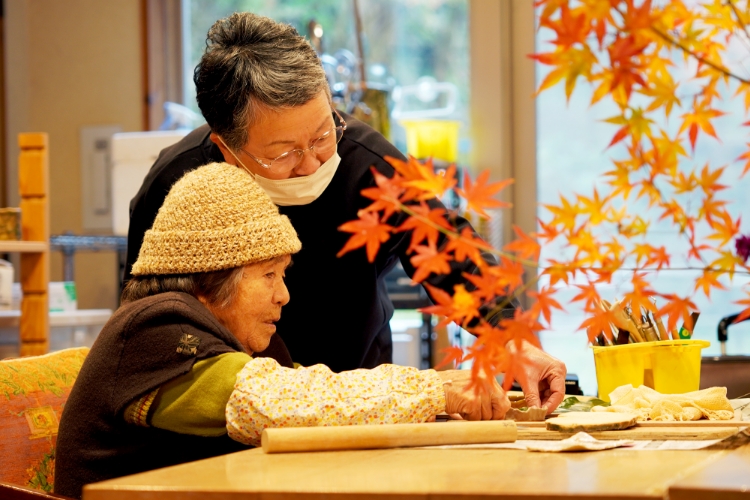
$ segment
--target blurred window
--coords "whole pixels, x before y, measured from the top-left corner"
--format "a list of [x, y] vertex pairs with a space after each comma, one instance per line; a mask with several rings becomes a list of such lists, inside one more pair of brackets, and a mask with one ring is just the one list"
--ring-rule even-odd
[[[619, 113], [615, 105], [605, 99], [590, 107], [592, 88], [581, 80], [567, 103], [562, 83], [541, 93], [537, 100], [537, 191], [538, 215], [543, 220], [550, 220], [550, 212], [543, 208], [543, 204], [560, 204], [560, 194], [570, 200], [574, 192], [591, 198], [595, 187], [602, 197], [611, 190], [602, 174], [614, 168], [612, 160], [626, 157], [624, 146], [607, 147], [618, 128], [602, 121]], [[747, 129], [740, 124], [746, 119], [741, 111], [741, 102], [730, 100], [731, 94], [724, 88], [723, 102], [718, 106], [729, 114], [712, 121], [721, 142], [702, 133], [692, 156], [680, 159], [680, 167], [686, 171], [693, 168], [700, 169], [708, 161], [715, 168], [727, 164], [722, 184], [730, 184], [729, 188], [718, 193], [720, 199], [731, 200], [730, 212], [734, 218], [741, 213], [750, 214], [750, 175], [737, 182], [744, 163], [734, 161], [746, 150]], [[557, 298], [567, 312], [553, 317], [553, 330], [541, 334], [544, 349], [565, 361], [569, 372], [578, 373], [585, 394], [595, 394], [596, 384], [593, 356], [584, 331], [574, 332], [585, 318], [579, 305], [570, 302], [579, 289], [563, 284]], [[683, 297], [692, 291], [699, 271], [679, 270], [688, 266], [697, 267], [695, 259], [688, 264], [686, 240], [668, 220], [659, 222], [657, 211], [647, 209], [647, 204], [631, 195], [628, 201], [629, 213], [638, 213], [652, 222], [645, 242], [655, 246], [664, 245], [672, 256], [670, 266], [677, 269], [652, 273], [649, 277], [654, 288], [661, 293], [676, 293]], [[710, 340], [711, 346], [703, 351], [703, 355], [718, 355], [717, 326], [720, 319], [741, 310], [733, 302], [743, 297], [742, 285], [748, 283], [748, 277], [736, 274], [733, 284], [722, 278], [728, 290], [711, 290], [711, 301], [701, 292], [694, 293], [694, 301], [701, 313], [692, 338]], [[750, 354], [750, 321], [730, 327], [727, 354]], [[622, 272], [615, 276], [612, 285], [599, 287], [600, 293], [609, 300], [620, 297], [631, 289], [629, 282], [632, 273]], [[549, 29], [537, 32], [537, 52], [551, 52]], [[555, 258], [571, 249], [556, 246], [543, 248], [542, 259]], [[672, 112], [667, 128], [672, 134], [679, 128], [681, 111], [677, 109]], [[678, 96], [683, 103], [689, 102], [694, 88], [681, 87]], [[537, 86], [549, 71], [549, 66], [537, 65], [536, 72]]]
[[[395, 86], [413, 86], [420, 82], [431, 81], [451, 83], [458, 89], [457, 103], [451, 118], [468, 123], [469, 95], [469, 65], [468, 0], [389, 0], [367, 1], [360, 0], [358, 4], [362, 23], [362, 41], [368, 85], [389, 91], [389, 108], [393, 108], [392, 91]], [[239, 11], [254, 12], [292, 25], [318, 48], [323, 62], [336, 61], [334, 80], [330, 82], [342, 102], [350, 84], [359, 82], [358, 51], [356, 26], [353, 2], [336, 0], [183, 0], [183, 47], [185, 64], [184, 79], [184, 104], [197, 111], [192, 73], [204, 50], [206, 33], [214, 21]], [[405, 152], [405, 135], [398, 123], [392, 123], [390, 138], [398, 148]], [[345, 109], [346, 103], [340, 102], [338, 108]], [[316, 33], [313, 22], [320, 26]], [[320, 43], [314, 42], [319, 35]]]

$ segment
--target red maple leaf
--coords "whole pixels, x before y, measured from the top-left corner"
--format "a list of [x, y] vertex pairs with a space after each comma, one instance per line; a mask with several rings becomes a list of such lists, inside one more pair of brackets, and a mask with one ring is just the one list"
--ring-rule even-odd
[[422, 243], [426, 239], [428, 244], [436, 245], [439, 235], [439, 227], [452, 232], [452, 227], [445, 218], [446, 212], [445, 208], [435, 208], [431, 209], [423, 201], [418, 205], [413, 205], [409, 206], [409, 210], [413, 211], [416, 215], [409, 216], [404, 223], [393, 231], [397, 232], [412, 231], [410, 245], [408, 251], [412, 251], [417, 245]]
[[450, 258], [447, 254], [437, 251], [435, 244], [428, 244], [427, 246], [423, 245], [419, 245], [414, 248], [417, 255], [411, 257], [410, 262], [415, 266], [416, 270], [411, 280], [420, 283], [432, 273], [439, 275], [442, 274], [447, 274], [451, 271], [449, 262]]
[[742, 311], [734, 322], [737, 323], [743, 321], [750, 316], [750, 298], [742, 299], [735, 302], [737, 304], [745, 307], [746, 308]]
[[467, 171], [464, 176], [464, 189], [457, 188], [457, 192], [467, 200], [467, 209], [472, 209], [480, 215], [486, 218], [491, 218], [484, 210], [486, 208], [494, 208], [507, 207], [512, 206], [508, 203], [504, 202], [492, 198], [497, 192], [514, 182], [514, 179], [508, 179], [498, 182], [487, 184], [490, 172], [485, 169], [477, 178], [473, 184]]
[[585, 303], [584, 307], [587, 312], [595, 312], [599, 311], [599, 303], [601, 302], [601, 298], [597, 289], [593, 284], [590, 283], [586, 285], [574, 285], [582, 291], [570, 300], [574, 302], [581, 301]]
[[404, 191], [400, 184], [400, 176], [396, 173], [393, 178], [389, 178], [379, 172], [373, 167], [370, 168], [376, 183], [376, 187], [365, 188], [361, 192], [362, 195], [376, 201], [363, 210], [370, 212], [374, 212], [383, 211], [383, 222], [387, 219], [395, 212], [400, 211], [401, 207], [400, 203], [398, 202], [399, 198]]
[[444, 357], [433, 369], [439, 370], [440, 368], [448, 366], [453, 368], [457, 368], [463, 360], [464, 353], [463, 349], [459, 346], [453, 346], [441, 349], [440, 352], [445, 353]]
[[489, 250], [491, 247], [481, 239], [475, 238], [472, 230], [468, 227], [464, 227], [459, 236], [454, 235], [450, 236], [450, 239], [445, 248], [445, 252], [453, 252], [455, 261], [462, 262], [468, 258], [472, 260], [477, 266], [481, 266], [485, 264], [484, 260], [481, 257], [480, 249]]
[[480, 314], [478, 308], [481, 303], [477, 293], [467, 291], [464, 285], [456, 285], [452, 296], [444, 291], [428, 284], [424, 283], [425, 288], [429, 291], [430, 295], [437, 304], [419, 309], [422, 312], [443, 316], [437, 326], [444, 326], [452, 321], [460, 326], [464, 326], [474, 318], [479, 318]]
[[516, 252], [520, 258], [536, 261], [538, 260], [541, 248], [538, 242], [525, 233], [523, 231], [520, 227], [513, 225], [513, 229], [519, 238], [504, 246], [504, 250]]
[[536, 299], [531, 308], [531, 313], [542, 314], [548, 325], [551, 323], [551, 314], [553, 308], [563, 310], [562, 306], [552, 297], [557, 290], [551, 287], [544, 287], [538, 292], [528, 292], [527, 295], [532, 298]]
[[367, 256], [369, 262], [373, 262], [381, 244], [389, 239], [392, 230], [391, 226], [380, 223], [379, 219], [376, 213], [361, 211], [358, 214], [360, 219], [344, 223], [338, 228], [340, 231], [353, 233], [353, 234], [342, 249], [337, 254], [337, 258], [348, 252], [366, 245]]
[[587, 335], [589, 340], [592, 344], [596, 344], [596, 337], [602, 334], [609, 339], [612, 340], [614, 335], [612, 327], [616, 322], [615, 316], [613, 311], [599, 308], [590, 312], [590, 316], [580, 325], [578, 329], [586, 329]]
[[674, 294], [660, 295], [669, 302], [655, 313], [656, 316], [668, 315], [667, 330], [671, 331], [675, 330], [679, 319], [682, 318], [683, 324], [692, 329], [692, 324], [691, 313], [697, 310], [697, 306], [688, 298], [682, 298]]

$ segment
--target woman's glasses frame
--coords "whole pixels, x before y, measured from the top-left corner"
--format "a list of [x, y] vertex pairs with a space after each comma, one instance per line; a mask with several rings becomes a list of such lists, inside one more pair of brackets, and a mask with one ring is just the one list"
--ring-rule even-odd
[[[267, 163], [242, 148], [241, 151], [247, 155], [264, 168], [276, 173], [285, 173], [294, 169], [301, 163], [306, 152], [314, 152], [316, 146], [327, 140], [334, 133], [336, 141], [334, 147], [339, 143], [347, 126], [346, 122], [341, 116], [338, 111], [334, 109], [333, 112], [338, 119], [340, 126], [335, 124], [326, 133], [312, 141], [312, 143], [308, 148], [302, 149], [297, 148], [286, 152], [272, 159], [269, 159]], [[293, 158], [296, 154], [296, 162], [286, 161], [289, 158]]]

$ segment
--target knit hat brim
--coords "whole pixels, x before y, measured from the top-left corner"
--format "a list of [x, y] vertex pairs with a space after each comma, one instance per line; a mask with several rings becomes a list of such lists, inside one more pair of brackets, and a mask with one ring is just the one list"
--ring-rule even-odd
[[146, 232], [138, 257], [131, 270], [133, 276], [152, 275], [185, 274], [216, 271], [243, 266], [298, 252], [301, 248], [301, 243], [288, 217], [281, 214], [268, 196], [246, 172], [226, 163], [213, 163], [189, 172], [173, 186], [159, 211], [151, 229]]
[[[263, 225], [250, 223], [240, 227], [224, 229], [220, 231], [176, 231], [168, 233], [147, 232], [144, 238], [144, 247], [155, 251], [142, 252], [132, 269], [132, 275], [182, 274], [223, 270], [250, 264], [297, 252], [301, 249], [301, 244], [287, 216], [280, 215], [274, 220], [266, 220]], [[207, 248], [211, 249], [211, 260], [205, 257]]]

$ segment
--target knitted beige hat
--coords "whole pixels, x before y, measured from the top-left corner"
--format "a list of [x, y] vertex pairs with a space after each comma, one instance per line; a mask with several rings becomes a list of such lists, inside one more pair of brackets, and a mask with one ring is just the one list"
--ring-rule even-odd
[[245, 265], [300, 251], [301, 244], [288, 218], [280, 214], [277, 207], [261, 187], [244, 170], [226, 163], [213, 163], [189, 172], [174, 184], [158, 212], [152, 228], [146, 232], [138, 257], [132, 269], [132, 275], [183, 274], [221, 270]]

